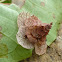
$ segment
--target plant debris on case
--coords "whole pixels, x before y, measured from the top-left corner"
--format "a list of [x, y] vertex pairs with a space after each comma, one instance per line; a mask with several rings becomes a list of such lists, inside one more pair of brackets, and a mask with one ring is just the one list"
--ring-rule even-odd
[[47, 34], [48, 35], [50, 28], [51, 30], [52, 24], [53, 23], [47, 24], [49, 23], [42, 23], [36, 16], [32, 15], [32, 16], [28, 13], [22, 12], [24, 13], [21, 13], [18, 17], [17, 23], [18, 25], [18, 29], [19, 29], [17, 34], [16, 37], [19, 44], [23, 47], [27, 49], [30, 49], [35, 48], [35, 50], [36, 54], [41, 55], [45, 53], [47, 48], [46, 39]]

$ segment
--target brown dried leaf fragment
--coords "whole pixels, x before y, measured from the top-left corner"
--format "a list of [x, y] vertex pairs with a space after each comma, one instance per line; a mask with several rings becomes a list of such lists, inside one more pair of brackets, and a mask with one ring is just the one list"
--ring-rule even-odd
[[34, 46], [35, 46], [35, 53], [39, 55], [41, 55], [45, 53], [47, 49], [47, 44], [46, 43], [40, 46], [36, 43]]
[[30, 43], [31, 42], [33, 44], [34, 44], [36, 54], [41, 55], [45, 53], [47, 48], [46, 41], [46, 35], [48, 34], [49, 30], [51, 27], [52, 23], [48, 24], [44, 23], [45, 24], [42, 24], [38, 26], [29, 26], [26, 30], [26, 35]]
[[[50, 29], [52, 24], [50, 23], [51, 24], [41, 23], [42, 24], [37, 26], [37, 25], [32, 26], [28, 26], [26, 29], [26, 35], [30, 42], [34, 44], [34, 43], [38, 42], [40, 44], [42, 44], [42, 42], [46, 41], [46, 36], [48, 33]], [[35, 21], [36, 21], [36, 20], [35, 19]], [[28, 21], [28, 23], [29, 23], [29, 22]], [[33, 22], [33, 24], [34, 24], [34, 23]], [[39, 40], [40, 40], [41, 41], [39, 41]]]
[[34, 47], [25, 36], [25, 26], [20, 26], [20, 27], [16, 36], [18, 42], [21, 46], [25, 48], [30, 49], [34, 48]]
[[25, 26], [29, 26], [27, 27], [32, 26], [40, 26], [41, 24], [41, 22], [37, 17], [33, 15], [34, 16], [31, 16], [25, 20]]
[[30, 14], [28, 13], [23, 12], [19, 14], [17, 22], [18, 26], [18, 28], [21, 26], [25, 26], [25, 23], [26, 19], [30, 17]]
[[50, 29], [51, 29], [52, 23], [48, 24], [46, 23], [42, 23], [37, 17], [33, 15], [34, 16], [30, 16], [30, 14], [28, 13], [24, 13], [24, 12], [20, 14], [18, 18], [17, 25], [18, 23], [18, 27], [19, 29], [17, 35], [16, 35], [18, 43], [23, 47], [27, 49], [31, 49], [35, 47], [35, 50], [36, 54], [41, 55], [45, 53], [47, 48], [46, 41], [46, 36], [47, 36]]

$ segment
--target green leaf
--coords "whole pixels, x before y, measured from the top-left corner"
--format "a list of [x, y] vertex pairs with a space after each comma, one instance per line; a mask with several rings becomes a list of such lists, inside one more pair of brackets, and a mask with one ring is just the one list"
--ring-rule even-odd
[[29, 50], [25, 49], [18, 44], [17, 42], [16, 35], [18, 30], [17, 23], [17, 18], [19, 14], [20, 10], [17, 6], [13, 4], [9, 6], [7, 6], [0, 4], [0, 62], [17, 62], [26, 58], [30, 57], [32, 53], [32, 50]]
[[52, 28], [49, 33], [47, 37], [47, 45], [49, 45], [56, 39], [57, 35], [57, 31], [59, 28], [60, 24], [62, 21], [62, 0], [26, 0], [25, 4], [21, 10], [21, 12], [25, 11], [23, 12], [28, 12], [35, 15], [36, 16], [44, 23], [48, 23], [53, 22], [53, 24]]
[[5, 1], [1, 3], [11, 3], [13, 1], [11, 0], [5, 0]]

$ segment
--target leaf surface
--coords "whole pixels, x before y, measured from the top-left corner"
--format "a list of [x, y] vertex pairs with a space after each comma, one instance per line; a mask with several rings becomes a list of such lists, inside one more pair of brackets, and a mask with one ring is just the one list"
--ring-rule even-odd
[[17, 23], [17, 18], [19, 14], [20, 10], [17, 6], [13, 4], [9, 6], [7, 6], [0, 4], [0, 62], [17, 62], [26, 58], [30, 57], [32, 53], [32, 50], [29, 50], [25, 49], [22, 47], [17, 43], [16, 34], [18, 30]]

